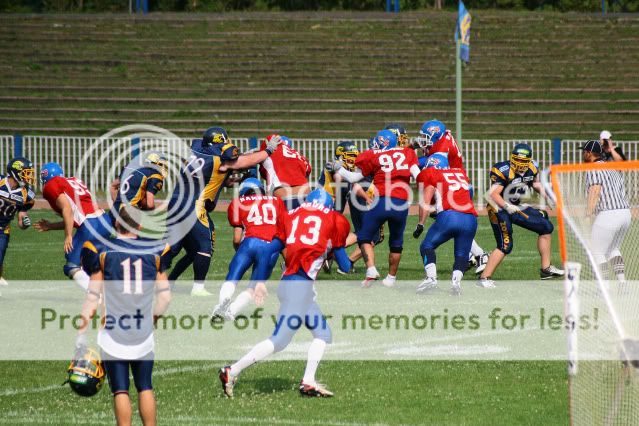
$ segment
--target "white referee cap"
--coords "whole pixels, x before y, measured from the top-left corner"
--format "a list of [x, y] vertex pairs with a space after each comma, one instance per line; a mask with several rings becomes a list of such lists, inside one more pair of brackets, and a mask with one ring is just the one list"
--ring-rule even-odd
[[612, 136], [610, 132], [606, 130], [603, 130], [600, 134], [600, 140], [606, 140], [611, 139]]

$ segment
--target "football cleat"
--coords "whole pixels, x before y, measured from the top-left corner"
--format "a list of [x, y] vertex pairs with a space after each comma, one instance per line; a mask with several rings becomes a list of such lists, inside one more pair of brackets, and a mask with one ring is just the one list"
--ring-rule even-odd
[[479, 278], [476, 284], [478, 287], [487, 288], [495, 288], [495, 282], [491, 279], [489, 277], [485, 278]]
[[329, 273], [331, 272], [331, 268], [333, 263], [333, 259], [327, 259], [323, 261], [322, 268], [325, 273]]
[[475, 270], [475, 274], [481, 274], [485, 269], [488, 262], [489, 254], [485, 252], [475, 258], [477, 267]]
[[426, 292], [430, 290], [436, 289], [438, 288], [437, 284], [437, 280], [433, 278], [425, 278], [418, 286], [416, 290], [416, 293], [420, 294]]
[[394, 276], [388, 275], [382, 280], [382, 284], [386, 287], [390, 288], [394, 286], [396, 281], [396, 277]]
[[451, 289], [451, 293], [453, 296], [457, 296], [461, 295], [462, 290], [461, 285], [461, 283], [457, 282], [453, 282], [452, 285]]
[[304, 396], [315, 397], [331, 397], [335, 395], [330, 391], [323, 385], [319, 383], [311, 384], [307, 384], [302, 381], [299, 387], [300, 394]]
[[9, 284], [4, 278], [0, 277], [0, 286], [8, 286]]
[[210, 316], [211, 323], [217, 318], [221, 318], [227, 321], [233, 321], [234, 319], [229, 310], [231, 303], [231, 299], [229, 298], [223, 301], [215, 306]]
[[559, 269], [552, 265], [545, 269], [540, 269], [540, 277], [542, 280], [551, 279], [557, 277], [563, 277], [564, 275], [564, 270]]
[[366, 276], [364, 280], [361, 282], [361, 286], [364, 288], [370, 288], [374, 282], [378, 280], [379, 279], [379, 275], [372, 277]]
[[220, 369], [219, 376], [222, 386], [224, 394], [229, 398], [233, 398], [233, 394], [234, 386], [237, 380], [237, 377], [233, 377], [230, 372], [232, 368], [229, 366], [225, 366]]
[[213, 296], [213, 293], [211, 293], [205, 289], [192, 289], [190, 294], [194, 297], [204, 297]]

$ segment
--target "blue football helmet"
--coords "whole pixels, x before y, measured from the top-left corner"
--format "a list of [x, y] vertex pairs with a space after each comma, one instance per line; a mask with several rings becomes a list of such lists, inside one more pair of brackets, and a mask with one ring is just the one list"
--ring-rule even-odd
[[242, 196], [246, 195], [250, 192], [257, 193], [264, 193], [264, 187], [262, 183], [259, 179], [255, 178], [247, 178], [240, 184], [239, 189], [239, 195]]
[[292, 147], [292, 141], [289, 137], [282, 135], [280, 135], [280, 138], [283, 144], [289, 147]]
[[333, 199], [330, 194], [322, 189], [315, 189], [309, 193], [306, 197], [305, 202], [310, 203], [319, 204], [327, 208], [332, 209], [334, 204]]
[[437, 120], [431, 120], [424, 123], [419, 133], [417, 140], [423, 148], [428, 148], [441, 139], [441, 137], [445, 134], [446, 130], [446, 126], [441, 121]]
[[63, 170], [59, 164], [54, 162], [50, 162], [43, 165], [40, 172], [40, 180], [43, 185], [53, 178], [59, 176], [64, 176]]
[[426, 168], [444, 169], [448, 169], [449, 165], [447, 157], [444, 153], [435, 153], [429, 156], [426, 164]]
[[35, 172], [33, 164], [28, 158], [22, 157], [17, 157], [12, 159], [11, 159], [7, 166], [7, 175], [13, 178], [17, 182], [20, 187], [27, 187], [32, 186], [36, 183], [35, 176]]
[[205, 131], [202, 137], [202, 145], [205, 146], [218, 143], [225, 144], [230, 142], [230, 139], [225, 129], [221, 127], [211, 127]]
[[523, 175], [529, 168], [532, 161], [532, 149], [529, 144], [520, 143], [516, 145], [511, 153], [510, 160], [510, 167], [518, 174]]
[[146, 165], [152, 165], [159, 169], [163, 177], [166, 177], [168, 173], [168, 159], [163, 153], [155, 151], [151, 151], [144, 154], [144, 158], [143, 163]]
[[398, 141], [396, 134], [393, 131], [389, 130], [380, 130], [370, 143], [370, 149], [377, 149], [386, 150], [397, 147]]

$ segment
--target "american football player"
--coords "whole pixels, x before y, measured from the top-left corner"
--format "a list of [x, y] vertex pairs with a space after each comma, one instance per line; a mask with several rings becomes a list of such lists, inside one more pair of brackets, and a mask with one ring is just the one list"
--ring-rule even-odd
[[523, 142], [514, 146], [510, 156], [510, 160], [496, 163], [492, 168], [490, 172], [491, 187], [490, 192], [491, 203], [487, 207], [489, 220], [498, 246], [490, 255], [487, 266], [480, 276], [477, 286], [491, 288], [495, 286], [491, 276], [502, 261], [512, 250], [514, 245], [512, 230], [513, 224], [538, 234], [538, 240], [537, 244], [541, 259], [540, 278], [545, 279], [563, 276], [564, 271], [551, 265], [551, 235], [554, 229], [546, 211], [527, 206], [520, 206], [521, 198], [529, 193], [531, 188], [545, 198], [545, 192], [538, 176], [538, 164], [532, 160], [532, 148]]
[[429, 228], [423, 241], [420, 246], [420, 252], [426, 274], [424, 281], [416, 289], [420, 293], [437, 287], [436, 255], [435, 250], [442, 244], [449, 240], [454, 238], [454, 261], [452, 277], [452, 293], [458, 296], [461, 292], [461, 281], [467, 266], [467, 256], [477, 228], [477, 215], [470, 195], [468, 178], [464, 170], [459, 168], [450, 168], [446, 157], [440, 153], [435, 153], [429, 157], [426, 168], [422, 170], [417, 178], [418, 184], [423, 192], [423, 200], [420, 204], [420, 209], [418, 227], [423, 224], [430, 209], [431, 203], [437, 192], [437, 215], [435, 221]]
[[385, 130], [389, 130], [393, 132], [396, 136], [398, 141], [398, 146], [403, 147], [407, 147], [411, 144], [407, 134], [406, 129], [401, 124], [395, 123], [391, 123], [384, 128]]
[[[422, 125], [417, 140], [421, 147], [425, 157], [420, 158], [420, 166], [424, 167], [429, 156], [435, 153], [441, 153], [446, 156], [450, 167], [455, 168], [464, 169], [462, 154], [450, 130], [447, 130], [445, 124], [438, 120], [429, 120]], [[475, 274], [479, 274], [485, 269], [488, 259], [488, 253], [482, 249], [477, 242], [473, 239], [469, 256], [469, 263], [476, 266]], [[472, 199], [473, 193], [472, 184], [470, 188]]]
[[[347, 204], [355, 233], [350, 233], [345, 247], [349, 247], [357, 242], [356, 234], [361, 228], [363, 215], [372, 201], [374, 193], [370, 180], [366, 179], [352, 184], [333, 171], [330, 163], [325, 166], [322, 174], [319, 179], [319, 185], [333, 197], [336, 211], [343, 213]], [[343, 141], [338, 144], [334, 152], [334, 160], [340, 162], [344, 168], [350, 171], [355, 171], [355, 161], [360, 152], [356, 145], [351, 141]], [[358, 247], [348, 256], [353, 264], [362, 257], [361, 251]], [[383, 225], [373, 239], [375, 245], [383, 241]], [[328, 272], [334, 259], [328, 258], [323, 268]], [[343, 271], [338, 268], [337, 273], [346, 274], [352, 271], [352, 266], [349, 270]]]
[[108, 238], [113, 232], [112, 222], [108, 216], [98, 205], [90, 191], [82, 181], [75, 177], [65, 177], [62, 168], [58, 163], [51, 162], [43, 165], [40, 172], [40, 178], [43, 196], [48, 202], [53, 211], [63, 218], [58, 222], [51, 222], [43, 218], [35, 224], [35, 228], [41, 232], [56, 230], [64, 231], [65, 237], [63, 246], [66, 260], [63, 270], [66, 276], [74, 280], [84, 291], [88, 288], [89, 276], [81, 267], [81, 253], [84, 242], [89, 241], [94, 241], [101, 238]]
[[17, 212], [18, 218], [18, 227], [23, 230], [28, 228], [31, 224], [31, 220], [27, 213], [34, 205], [35, 194], [31, 188], [35, 183], [35, 174], [33, 164], [29, 159], [22, 157], [17, 157], [8, 162], [6, 175], [0, 175], [0, 285], [4, 286], [8, 285], [7, 281], [3, 278], [3, 270], [4, 258], [9, 244], [10, 236], [10, 224]]
[[155, 194], [163, 189], [165, 177], [166, 177], [168, 164], [166, 156], [159, 152], [155, 152], [151, 151], [143, 154], [124, 167], [119, 176], [111, 185], [111, 196], [114, 201], [111, 209], [111, 213], [113, 220], [123, 203], [144, 210], [151, 210], [155, 209]]
[[[227, 214], [229, 223], [234, 228], [233, 241], [236, 252], [231, 261], [228, 273], [220, 291], [218, 305], [214, 308], [212, 316], [233, 320], [253, 299], [258, 306], [262, 305], [267, 294], [265, 282], [269, 279], [281, 251], [284, 247], [285, 235], [285, 224], [288, 217], [288, 212], [282, 200], [276, 197], [265, 195], [265, 190], [260, 180], [253, 178], [249, 178], [242, 182], [239, 188], [239, 197], [233, 200], [229, 206]], [[235, 290], [237, 283], [251, 266], [253, 267], [248, 290], [241, 292], [232, 304], [231, 299]]]
[[183, 247], [187, 253], [176, 264], [169, 276], [170, 281], [175, 281], [189, 265], [193, 263], [194, 275], [194, 282], [191, 292], [191, 296], [210, 296], [213, 295], [204, 288], [204, 282], [208, 272], [214, 247], [214, 224], [209, 214], [215, 207], [217, 200], [229, 171], [249, 168], [261, 163], [272, 155], [279, 145], [279, 140], [267, 143], [264, 150], [240, 156], [239, 149], [231, 141], [226, 131], [220, 127], [211, 127], [204, 132], [203, 137], [192, 141], [190, 158], [182, 168], [168, 205], [167, 224], [167, 237], [172, 249], [171, 255], [175, 257]]
[[165, 272], [170, 263], [170, 248], [166, 243], [150, 244], [150, 239], [143, 242], [136, 236], [140, 226], [139, 210], [122, 208], [115, 224], [116, 237], [105, 244], [88, 242], [84, 243], [82, 251], [82, 266], [91, 276], [81, 313], [83, 321], [76, 340], [76, 347], [81, 350], [87, 343], [86, 333], [101, 299], [103, 304], [103, 324], [98, 333], [97, 342], [102, 354], [102, 361], [112, 394], [115, 417], [117, 425], [131, 425], [132, 410], [129, 392], [131, 373], [137, 391], [139, 412], [143, 425], [156, 425], [156, 406], [152, 381], [154, 358], [154, 323], [167, 309], [171, 299], [170, 287]]
[[311, 172], [311, 168], [310, 164], [306, 158], [296, 150], [292, 148], [290, 139], [285, 136], [275, 134], [271, 134], [265, 138], [261, 145], [262, 151], [269, 143], [278, 145], [271, 156], [261, 163], [259, 170], [261, 176], [267, 183], [266, 188], [268, 193], [273, 195], [282, 199], [289, 210], [298, 207], [310, 190], [308, 182], [308, 178]]
[[344, 247], [351, 226], [345, 217], [332, 209], [333, 205], [332, 196], [319, 188], [309, 193], [303, 205], [292, 211], [286, 230], [287, 237], [285, 257], [286, 267], [278, 288], [280, 307], [277, 317], [278, 325], [270, 338], [259, 343], [244, 356], [234, 364], [222, 368], [219, 375], [224, 392], [228, 397], [232, 397], [237, 378], [244, 369], [287, 347], [296, 332], [304, 324], [311, 332], [314, 338], [309, 349], [306, 369], [299, 387], [300, 394], [307, 396], [329, 397], [334, 394], [316, 381], [315, 374], [327, 344], [331, 342], [332, 337], [330, 328], [315, 299], [314, 282], [327, 252], [332, 250], [340, 267], [347, 269], [349, 262]]
[[367, 268], [363, 286], [368, 287], [379, 278], [379, 273], [376, 269], [372, 242], [375, 235], [383, 224], [387, 222], [389, 227], [389, 271], [382, 283], [389, 287], [394, 285], [403, 247], [403, 237], [408, 213], [409, 199], [413, 194], [409, 184], [411, 177], [416, 178], [420, 171], [417, 163], [417, 159], [414, 149], [407, 147], [397, 147], [397, 136], [391, 130], [381, 130], [371, 142], [370, 149], [360, 154], [357, 158], [355, 164], [358, 171], [351, 172], [342, 167], [339, 162], [333, 163], [332, 167], [345, 179], [352, 183], [357, 182], [368, 176], [372, 177], [377, 196], [371, 208], [364, 214], [362, 227], [357, 234], [358, 243], [362, 251]]

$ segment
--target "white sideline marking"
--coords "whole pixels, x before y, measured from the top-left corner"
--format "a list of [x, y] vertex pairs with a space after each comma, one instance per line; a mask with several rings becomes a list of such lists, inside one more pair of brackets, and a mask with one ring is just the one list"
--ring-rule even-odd
[[[17, 389], [11, 388], [0, 391], [0, 397], [16, 396], [17, 395], [41, 393], [61, 389], [63, 384], [58, 385], [50, 385], [41, 387]], [[186, 372], [191, 372], [205, 370], [215, 368], [212, 366], [189, 366], [187, 367], [175, 367], [157, 370], [153, 373], [153, 377], [161, 377]]]

